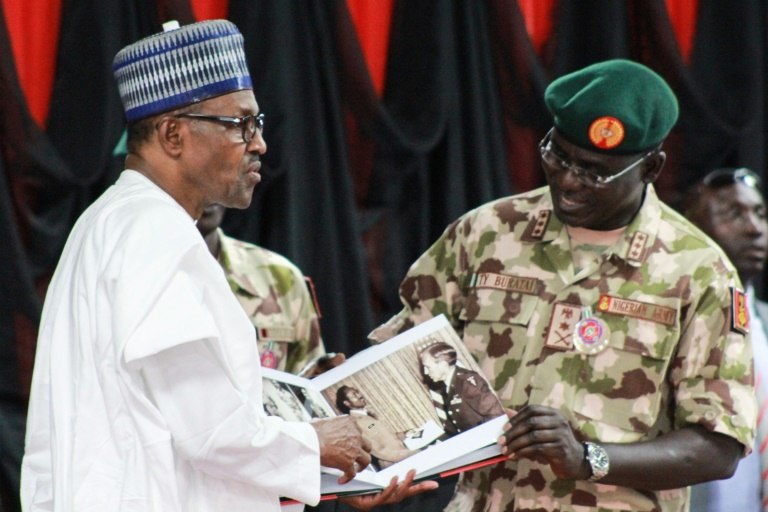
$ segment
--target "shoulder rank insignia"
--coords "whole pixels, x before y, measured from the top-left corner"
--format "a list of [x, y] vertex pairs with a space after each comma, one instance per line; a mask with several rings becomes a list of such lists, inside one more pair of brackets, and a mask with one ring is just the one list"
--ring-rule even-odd
[[645, 233], [637, 231], [633, 236], [627, 255], [627, 259], [638, 263], [641, 262], [645, 253], [646, 246], [649, 236]]
[[551, 214], [551, 210], [540, 210], [537, 214], [530, 233], [530, 237], [536, 239], [541, 239], [545, 233], [549, 220]]

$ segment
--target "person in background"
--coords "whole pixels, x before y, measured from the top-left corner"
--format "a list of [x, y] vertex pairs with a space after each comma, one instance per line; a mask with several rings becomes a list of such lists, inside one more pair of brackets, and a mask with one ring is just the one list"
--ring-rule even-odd
[[[341, 469], [345, 482], [370, 463], [369, 446], [350, 417], [311, 422], [289, 422], [265, 415], [261, 395], [261, 371], [254, 329], [193, 224], [211, 204], [246, 209], [260, 180], [260, 157], [268, 150], [262, 134], [263, 117], [253, 92], [240, 32], [227, 20], [211, 20], [181, 27], [169, 22], [164, 31], [123, 48], [114, 59], [113, 68], [128, 123], [128, 153], [120, 179], [85, 211], [71, 232], [48, 290], [39, 331], [22, 465], [21, 502], [25, 511], [135, 510], [192, 511], [248, 510], [279, 511], [281, 495], [311, 504], [319, 501], [321, 465]], [[435, 486], [411, 485], [413, 473], [399, 485], [396, 480], [381, 494], [357, 499], [363, 508]]]
[[486, 203], [462, 216], [412, 265], [399, 288], [403, 310], [370, 334], [374, 341], [383, 341], [413, 325], [442, 313], [450, 320], [507, 409], [510, 418], [498, 440], [507, 462], [463, 474], [447, 511], [528, 512], [631, 510], [637, 512], [678, 512], [687, 510], [691, 484], [731, 476], [739, 459], [753, 447], [755, 416], [751, 345], [737, 272], [724, 255], [693, 225], [658, 199], [653, 187], [666, 159], [662, 145], [677, 119], [678, 105], [674, 93], [661, 77], [640, 63], [619, 59], [592, 64], [556, 79], [545, 89], [545, 101], [555, 124], [539, 144], [540, 164], [549, 186]]
[[[228, 283], [256, 330], [262, 366], [297, 374], [326, 353], [322, 342], [315, 298], [309, 281], [293, 263], [281, 255], [253, 244], [226, 236], [220, 227], [226, 209], [220, 205], [211, 205], [204, 210], [196, 225], [211, 253], [223, 268]], [[342, 358], [333, 354], [329, 357]]]
[[457, 353], [454, 347], [444, 342], [436, 342], [422, 349], [419, 356], [421, 364], [423, 377], [428, 388], [438, 417], [441, 421], [445, 434], [443, 438], [448, 438], [502, 415], [504, 411], [499, 401], [490, 389], [484, 377], [474, 371], [457, 366]]
[[[754, 172], [745, 168], [720, 168], [709, 173], [689, 190], [685, 198], [683, 208], [685, 216], [700, 228], [718, 244], [735, 266], [746, 289], [746, 301], [749, 317], [756, 378], [756, 391], [760, 408], [768, 393], [768, 341], [766, 329], [768, 325], [768, 304], [757, 299], [755, 293], [755, 283], [763, 270], [768, 252], [768, 225], [765, 200], [760, 190], [760, 180]], [[764, 485], [762, 475], [768, 468], [760, 463], [766, 448], [761, 446], [765, 437], [759, 424], [758, 435], [752, 453], [740, 461], [735, 473], [731, 478], [709, 482], [692, 487], [692, 512], [768, 512], [768, 489]]]

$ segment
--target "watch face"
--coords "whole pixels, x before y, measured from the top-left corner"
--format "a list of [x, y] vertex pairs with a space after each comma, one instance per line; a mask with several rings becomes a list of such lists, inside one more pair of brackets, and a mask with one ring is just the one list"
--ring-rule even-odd
[[604, 477], [609, 472], [609, 460], [608, 455], [604, 448], [594, 443], [585, 443], [587, 447], [587, 458], [592, 470], [592, 476], [588, 479], [591, 481], [595, 481]]

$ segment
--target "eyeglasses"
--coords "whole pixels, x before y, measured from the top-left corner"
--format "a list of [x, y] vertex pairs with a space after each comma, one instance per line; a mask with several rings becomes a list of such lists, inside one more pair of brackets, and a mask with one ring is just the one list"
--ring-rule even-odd
[[703, 178], [701, 183], [706, 187], [711, 188], [719, 188], [740, 182], [751, 188], [758, 188], [760, 184], [760, 179], [755, 173], [748, 169], [743, 168], [725, 168], [717, 169], [709, 173]]
[[582, 184], [592, 187], [599, 187], [607, 185], [632, 170], [657, 150], [654, 150], [647, 153], [620, 171], [608, 176], [595, 172], [558, 155], [553, 148], [551, 139], [552, 129], [549, 131], [539, 144], [539, 150], [543, 161], [550, 167], [560, 172], [571, 171]]
[[263, 134], [265, 113], [253, 114], [240, 117], [220, 116], [192, 113], [181, 113], [174, 116], [177, 117], [183, 117], [227, 124], [232, 126], [241, 128], [243, 141], [247, 144], [255, 137], [257, 130]]

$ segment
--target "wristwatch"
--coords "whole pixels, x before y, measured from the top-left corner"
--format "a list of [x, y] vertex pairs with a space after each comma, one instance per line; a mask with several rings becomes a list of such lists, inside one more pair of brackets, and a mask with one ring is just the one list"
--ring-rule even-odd
[[588, 480], [591, 481], [598, 481], [607, 475], [609, 471], [610, 465], [608, 454], [604, 448], [597, 444], [589, 442], [585, 442], [585, 457], [591, 468], [591, 475]]

